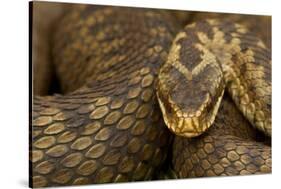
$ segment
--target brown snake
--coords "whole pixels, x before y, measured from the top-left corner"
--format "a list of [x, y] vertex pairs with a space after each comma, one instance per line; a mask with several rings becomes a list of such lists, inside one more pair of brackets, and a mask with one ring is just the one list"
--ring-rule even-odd
[[[247, 31], [245, 27], [229, 21], [205, 20], [188, 25], [180, 32], [181, 26], [173, 14], [165, 11], [113, 7], [91, 6], [81, 6], [75, 5], [72, 10], [67, 12], [56, 25], [51, 48], [56, 72], [62, 93], [51, 96], [34, 96], [32, 116], [32, 140], [30, 149], [32, 170], [31, 183], [34, 187], [80, 184], [120, 182], [157, 179], [162, 177], [159, 172], [171, 167], [179, 178], [221, 175], [239, 175], [271, 172], [271, 149], [270, 145], [271, 125], [271, 54], [261, 40]], [[178, 135], [201, 135], [194, 138], [174, 137], [174, 133]], [[177, 121], [182, 117], [187, 117], [188, 121]], [[196, 115], [198, 124], [189, 115]], [[225, 85], [228, 93], [223, 96]], [[175, 133], [170, 132], [166, 126], [164, 120], [169, 128]], [[204, 107], [201, 112], [197, 113], [200, 107]], [[158, 103], [158, 99], [162, 110], [162, 116]]]

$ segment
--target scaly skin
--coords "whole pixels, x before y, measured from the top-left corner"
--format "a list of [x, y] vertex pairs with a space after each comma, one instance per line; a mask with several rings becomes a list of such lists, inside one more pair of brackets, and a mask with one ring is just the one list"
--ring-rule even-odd
[[[191, 161], [196, 164], [190, 169], [190, 162], [194, 155], [188, 155], [190, 149], [194, 149], [194, 145], [189, 145], [191, 139], [193, 143], [200, 143], [198, 151], [203, 149], [201, 143], [206, 144], [200, 138], [190, 139], [176, 137], [170, 149], [173, 136], [165, 126], [156, 97], [156, 82], [160, 66], [167, 60], [167, 56], [176, 33], [180, 28], [172, 14], [166, 12], [146, 9], [116, 8], [110, 7], [75, 5], [55, 27], [56, 29], [52, 43], [52, 55], [62, 94], [58, 94], [51, 96], [34, 96], [32, 118], [32, 140], [30, 150], [30, 157], [32, 169], [31, 180], [33, 187], [72, 185], [149, 180], [159, 177], [158, 172], [169, 163], [179, 177], [188, 177], [196, 173], [199, 165], [204, 166], [205, 161]], [[270, 172], [271, 148], [266, 146], [263, 153], [254, 151], [255, 156], [249, 156], [247, 160], [253, 163], [255, 159], [265, 158], [259, 164], [251, 163], [242, 171], [232, 171], [233, 174], [242, 174], [249, 170], [251, 173]], [[217, 143], [227, 141], [228, 136], [225, 132], [218, 141], [207, 142], [207, 149], [211, 145], [215, 148], [213, 154], [220, 153], [222, 148]], [[248, 135], [238, 141], [233, 140], [235, 146], [250, 140], [253, 147], [260, 146], [251, 136], [257, 131], [249, 130]], [[239, 114], [228, 113], [238, 124], [249, 125], [247, 121]], [[218, 115], [214, 125], [226, 125], [234, 129], [228, 121], [229, 117], [222, 117], [222, 124], [216, 124], [216, 121], [222, 116]], [[230, 168], [239, 170], [235, 163], [221, 173], [227, 175]], [[210, 161], [213, 172], [222, 164], [214, 163]], [[253, 169], [252, 164], [258, 165], [260, 169]], [[231, 111], [233, 106], [224, 109]], [[212, 127], [210, 131], [221, 127]], [[215, 132], [219, 134], [219, 128]], [[212, 158], [212, 154], [206, 156]], [[183, 172], [187, 169], [189, 173]], [[235, 133], [232, 129], [230, 133]], [[241, 159], [242, 154], [238, 154]]]
[[185, 178], [218, 176], [258, 174], [271, 173], [271, 155], [270, 138], [264, 137], [260, 131], [254, 129], [238, 110], [228, 95], [225, 95], [213, 126], [204, 134], [196, 138], [192, 138], [176, 137], [173, 143], [173, 152], [172, 167], [178, 174], [178, 178]]
[[206, 20], [188, 25], [177, 34], [170, 51], [166, 62], [161, 68], [159, 74], [159, 79], [157, 85], [157, 94], [165, 122], [171, 131], [180, 136], [191, 137], [197, 136], [205, 132], [213, 123], [219, 107], [225, 88], [228, 92], [237, 106], [246, 118], [250, 121], [252, 125], [271, 137], [271, 53], [264, 43], [244, 26], [227, 21], [213, 20]]
[[158, 68], [165, 60], [172, 40], [173, 26], [166, 21], [172, 18], [167, 14], [145, 10], [138, 10], [132, 11], [128, 9], [88, 6], [74, 9], [59, 23], [64, 27], [58, 27], [54, 40], [53, 52], [58, 75], [65, 95], [58, 95], [46, 97], [35, 96], [33, 103], [32, 153], [31, 158], [33, 170], [32, 183], [34, 187], [80, 184], [150, 180], [165, 160], [170, 139], [170, 135], [162, 120], [160, 111], [157, 105], [154, 86]]

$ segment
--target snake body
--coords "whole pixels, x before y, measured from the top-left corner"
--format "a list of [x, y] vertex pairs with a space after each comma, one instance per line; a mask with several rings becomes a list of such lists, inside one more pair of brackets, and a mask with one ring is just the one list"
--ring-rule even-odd
[[[31, 163], [32, 167], [31, 182], [32, 187], [39, 187], [63, 185], [135, 181], [142, 180], [150, 180], [159, 177], [158, 173], [169, 160], [178, 177], [183, 177], [219, 175], [230, 175], [245, 174], [271, 171], [271, 148], [262, 141], [254, 142], [256, 133], [262, 134], [253, 128], [236, 109], [228, 97], [223, 97], [224, 84], [223, 73], [217, 74], [217, 79], [221, 77], [221, 91], [213, 89], [219, 99], [223, 99], [221, 109], [218, 104], [212, 115], [214, 120], [215, 112], [219, 112], [213, 126], [205, 133], [198, 137], [190, 139], [177, 136], [173, 139], [173, 135], [166, 126], [158, 102], [156, 92], [159, 96], [159, 81], [169, 81], [157, 77], [169, 62], [172, 56], [176, 55], [172, 47], [184, 36], [180, 33], [175, 37], [181, 26], [172, 15], [164, 11], [113, 7], [76, 5], [73, 9], [66, 14], [59, 23], [53, 37], [52, 55], [54, 59], [55, 70], [63, 93], [50, 96], [34, 96], [33, 102], [32, 123]], [[259, 89], [261, 80], [265, 82], [266, 92], [270, 92], [270, 79], [266, 78], [261, 74], [270, 74], [270, 65], [259, 64], [263, 69], [253, 71], [258, 67], [251, 67], [253, 73], [249, 77], [259, 73], [253, 93]], [[222, 25], [215, 31], [208, 33], [202, 25], [201, 32], [204, 40], [212, 39], [220, 31], [226, 33], [229, 28]], [[270, 124], [257, 124], [257, 115], [250, 122], [270, 136]], [[242, 48], [244, 41], [249, 42], [240, 36], [229, 36], [227, 41], [236, 37], [241, 41], [236, 45]], [[226, 114], [242, 120], [235, 125]], [[200, 53], [193, 51], [189, 54], [197, 61]], [[240, 104], [240, 100], [229, 91], [236, 104]], [[211, 30], [215, 27], [205, 21], [204, 26]], [[242, 134], [236, 135], [236, 127], [240, 126]], [[267, 122], [268, 114], [264, 114], [262, 123]], [[255, 58], [265, 64], [264, 56]], [[226, 55], [222, 53], [218, 60], [227, 59]], [[200, 79], [208, 82], [210, 78], [206, 75]], [[243, 53], [250, 56], [247, 49], [241, 48]], [[260, 50], [265, 51], [265, 47], [253, 50]], [[271, 101], [266, 110], [270, 111]], [[263, 44], [255, 39], [255, 44]], [[227, 164], [225, 159], [230, 160], [231, 164]], [[186, 79], [177, 78], [180, 82]], [[183, 77], [180, 72], [177, 77]], [[233, 153], [237, 153], [234, 160]], [[162, 98], [160, 103], [166, 101]], [[216, 43], [207, 43], [211, 45]]]
[[199, 136], [196, 140], [176, 136], [173, 145], [173, 151], [172, 160], [175, 172], [177, 172], [180, 178], [188, 178], [199, 177], [243, 175], [269, 173], [271, 172], [271, 154], [270, 139], [261, 135], [260, 131], [253, 128], [249, 122], [245, 120], [244, 116], [234, 107], [236, 106], [228, 95], [224, 95], [218, 114], [214, 123], [207, 132]]

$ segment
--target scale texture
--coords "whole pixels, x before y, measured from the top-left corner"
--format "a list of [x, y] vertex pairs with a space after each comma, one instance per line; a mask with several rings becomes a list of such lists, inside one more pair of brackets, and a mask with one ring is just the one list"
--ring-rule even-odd
[[[35, 87], [32, 109], [32, 140], [30, 146], [30, 162], [32, 167], [31, 184], [34, 187], [73, 185], [151, 180], [162, 178], [182, 178], [221, 175], [237, 175], [263, 173], [271, 172], [271, 146], [270, 142], [271, 126], [255, 126], [256, 119], [248, 121], [238, 105], [240, 101], [235, 99], [229, 90], [223, 95], [224, 88], [227, 84], [223, 71], [217, 74], [216, 80], [221, 80], [222, 86], [220, 90], [214, 90], [221, 102], [212, 114], [214, 123], [208, 130], [198, 137], [192, 138], [181, 137], [170, 131], [164, 122], [165, 118], [160, 109], [158, 102], [157, 95], [159, 88], [159, 72], [167, 63], [171, 54], [175, 55], [173, 48], [174, 40], [178, 40], [182, 34], [177, 33], [195, 25], [185, 22], [191, 18], [189, 14], [158, 10], [99, 6], [75, 5], [67, 10], [60, 19], [55, 21], [52, 35], [44, 36], [52, 39], [50, 45], [52, 51], [50, 64], [54, 69], [60, 88], [60, 93], [48, 96], [38, 96], [46, 93], [46, 88], [42, 87], [45, 80], [35, 75], [41, 72], [34, 72], [35, 78], [38, 82]], [[193, 16], [192, 18], [202, 24], [202, 33], [208, 36], [215, 35], [214, 27], [209, 23], [208, 28], [214, 32], [209, 34], [203, 26], [208, 21], [201, 21]], [[271, 78], [259, 77], [270, 89], [264, 89], [271, 94]], [[266, 68], [266, 74], [271, 74], [271, 61]], [[208, 74], [203, 74], [200, 80], [208, 82]], [[201, 54], [193, 50], [188, 55], [195, 57]], [[229, 28], [219, 24], [221, 30], [226, 33]], [[272, 119], [266, 113], [263, 119]], [[40, 69], [40, 61], [34, 63]], [[179, 84], [183, 81], [178, 73]], [[254, 44], [263, 44], [260, 40]], [[241, 38], [241, 43], [248, 41]], [[271, 101], [266, 110], [271, 108]], [[188, 64], [183, 67], [193, 66]], [[50, 58], [43, 55], [46, 59]]]

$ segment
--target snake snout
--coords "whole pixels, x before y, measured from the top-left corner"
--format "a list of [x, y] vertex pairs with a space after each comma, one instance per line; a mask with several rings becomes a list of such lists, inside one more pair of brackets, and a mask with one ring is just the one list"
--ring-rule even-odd
[[218, 110], [222, 96], [223, 96], [224, 90], [221, 90], [215, 97], [210, 92], [210, 88], [206, 85], [195, 85], [192, 80], [190, 83], [185, 83], [185, 85], [176, 85], [172, 88], [171, 92], [166, 95], [161, 94], [161, 92], [158, 92], [158, 99], [163, 116], [165, 122], [168, 128], [175, 134], [180, 136], [189, 137], [195, 137], [200, 135], [206, 131], [210, 127], [214, 121], [216, 113]]
[[167, 126], [171, 131], [177, 135], [187, 137], [193, 137], [197, 136], [201, 134], [210, 126], [209, 122], [203, 119], [207, 113], [211, 104], [211, 99], [210, 94], [206, 91], [202, 90], [198, 92], [183, 92], [182, 89], [180, 94], [175, 92], [171, 95], [165, 96], [158, 94], [158, 99], [162, 113], [163, 113], [164, 120]]

